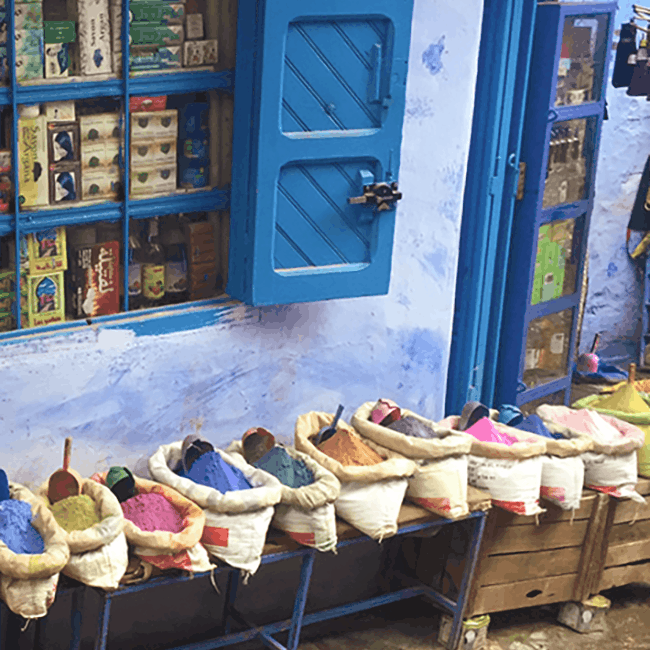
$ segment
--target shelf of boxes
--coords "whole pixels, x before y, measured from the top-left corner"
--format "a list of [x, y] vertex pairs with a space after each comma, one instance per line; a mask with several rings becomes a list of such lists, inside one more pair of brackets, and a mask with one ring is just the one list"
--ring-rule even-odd
[[[14, 327], [48, 325], [65, 320], [63, 277], [66, 266], [54, 268], [50, 259], [39, 270], [31, 267], [32, 242], [41, 241], [43, 232], [56, 233], [54, 248], [66, 251], [65, 228], [118, 221], [121, 226], [120, 246], [123, 265], [123, 310], [128, 312], [129, 221], [169, 215], [220, 211], [229, 208], [228, 181], [219, 188], [208, 143], [214, 120], [212, 103], [215, 91], [228, 94], [233, 92], [234, 69], [216, 69], [218, 40], [209, 37], [197, 0], [175, 3], [159, 0], [63, 0], [66, 15], [48, 21], [47, 3], [6, 1], [0, 12], [0, 30], [16, 36], [0, 46], [0, 59], [6, 86], [0, 87], [0, 108], [10, 111], [8, 155], [0, 158], [0, 237], [14, 235], [12, 290], [7, 289], [6, 267], [0, 270], [0, 331], [5, 330], [8, 302], [13, 300]], [[189, 299], [209, 297], [208, 286], [215, 276], [215, 241], [199, 222], [185, 227], [189, 250], [193, 245], [194, 257], [188, 254], [188, 284], [195, 287]], [[208, 97], [208, 103], [191, 101], [179, 108], [133, 106], [139, 98], [161, 99], [196, 94]], [[123, 107], [117, 112], [75, 115], [75, 102], [116, 99]], [[49, 303], [44, 322], [36, 318], [36, 284]], [[199, 138], [187, 131], [188, 120], [200, 120]], [[9, 205], [11, 186], [15, 187], [16, 205]], [[122, 60], [129, 60], [128, 70], [123, 70]], [[210, 112], [208, 122], [199, 111]], [[129, 25], [121, 18], [129, 15]]]

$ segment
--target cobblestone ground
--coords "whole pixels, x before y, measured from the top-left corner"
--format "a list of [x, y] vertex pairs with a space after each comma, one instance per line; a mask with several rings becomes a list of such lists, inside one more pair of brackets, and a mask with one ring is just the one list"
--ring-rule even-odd
[[[556, 622], [559, 605], [544, 606], [494, 614], [489, 629], [487, 650], [650, 650], [650, 585], [632, 585], [603, 592], [613, 603], [600, 629], [581, 635]], [[299, 650], [422, 650], [442, 647], [436, 644], [438, 621], [438, 613], [425, 600], [415, 600], [384, 607], [367, 613], [304, 628]]]

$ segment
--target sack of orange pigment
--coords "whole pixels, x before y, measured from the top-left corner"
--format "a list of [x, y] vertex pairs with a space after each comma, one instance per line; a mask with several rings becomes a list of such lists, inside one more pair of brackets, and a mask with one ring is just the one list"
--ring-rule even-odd
[[307, 455], [287, 446], [277, 444], [274, 437], [268, 430], [259, 427], [249, 430], [244, 434], [241, 441], [235, 441], [227, 448], [227, 452], [240, 455], [252, 466], [276, 477], [282, 485], [282, 499], [275, 507], [275, 511], [271, 524], [276, 528], [285, 532], [296, 541], [303, 545], [315, 548], [322, 552], [335, 551], [337, 543], [336, 522], [334, 503], [340, 492], [340, 483], [335, 476]]
[[415, 474], [417, 467], [413, 461], [405, 458], [388, 458], [368, 447], [350, 425], [338, 419], [335, 433], [325, 440], [318, 440], [321, 431], [331, 426], [335, 419], [334, 415], [321, 412], [309, 412], [298, 417], [295, 427], [295, 449], [308, 455], [333, 474], [341, 483], [340, 493], [334, 504], [337, 515], [368, 536], [379, 541], [396, 533], [398, 528], [397, 518], [408, 486], [407, 478]]
[[10, 498], [0, 502], [0, 596], [11, 611], [27, 619], [43, 617], [54, 601], [60, 572], [69, 560], [69, 550], [63, 534], [46, 505], [27, 488], [15, 483], [8, 483]]
[[466, 516], [469, 512], [467, 499], [468, 481], [468, 455], [473, 442], [469, 436], [443, 427], [407, 409], [402, 409], [390, 400], [382, 399], [375, 403], [367, 402], [358, 408], [351, 420], [351, 424], [369, 446], [370, 442], [397, 453], [401, 457], [408, 457], [417, 463], [417, 472], [408, 479], [407, 498], [417, 504], [441, 516], [452, 519]]
[[48, 483], [43, 484], [38, 491], [39, 496], [47, 503], [70, 548], [70, 558], [62, 572], [67, 576], [90, 586], [106, 589], [117, 589], [128, 565], [128, 545], [124, 532], [124, 517], [119, 502], [110, 489], [90, 479], [84, 479], [81, 483], [81, 493], [58, 501], [53, 504], [48, 501]]
[[240, 457], [214, 448], [209, 441], [192, 434], [184, 440], [160, 446], [149, 460], [149, 472], [154, 479], [173, 488], [204, 509], [206, 520], [202, 541], [211, 555], [242, 571], [245, 579], [256, 572], [260, 564], [267, 531], [274, 513], [274, 506], [281, 500], [282, 490], [280, 482], [274, 477], [251, 467]]
[[[535, 438], [530, 434], [493, 421], [487, 417], [483, 417], [467, 428], [465, 433], [472, 436], [472, 444], [468, 462], [468, 481], [470, 485], [486, 491], [491, 495], [493, 505], [517, 514], [528, 515], [538, 514], [544, 511], [539, 504], [541, 488], [543, 459], [546, 452], [546, 440], [540, 436]], [[463, 429], [460, 416], [449, 416], [437, 424], [441, 427], [457, 430]]]
[[[124, 530], [127, 540], [132, 547], [135, 554], [152, 565], [161, 569], [179, 569], [194, 573], [206, 572], [213, 568], [206, 551], [200, 542], [205, 522], [205, 515], [199, 507], [170, 487], [133, 476], [134, 494], [120, 503], [124, 517]], [[108, 472], [94, 474], [91, 479], [106, 486]]]
[[588, 435], [592, 441], [592, 448], [581, 455], [584, 465], [584, 483], [585, 487], [603, 492], [618, 498], [626, 497], [640, 503], [645, 502], [643, 498], [635, 489], [637, 482], [637, 452], [645, 443], [645, 434], [638, 427], [612, 416], [589, 409], [574, 409], [564, 406], [542, 405], [535, 411], [547, 426], [563, 426], [574, 435]]

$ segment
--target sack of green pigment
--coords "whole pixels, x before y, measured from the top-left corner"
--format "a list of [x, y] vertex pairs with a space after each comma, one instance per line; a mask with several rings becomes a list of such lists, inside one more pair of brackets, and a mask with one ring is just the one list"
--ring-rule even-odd
[[[274, 527], [285, 532], [298, 543], [315, 548], [321, 552], [335, 551], [337, 543], [335, 510], [334, 503], [340, 492], [340, 483], [335, 476], [307, 455], [289, 447], [277, 445], [291, 458], [301, 461], [311, 474], [313, 480], [311, 484], [293, 488], [283, 483], [281, 502], [275, 506], [275, 513], [271, 522]], [[235, 441], [226, 449], [230, 453], [244, 457], [242, 441]]]
[[[546, 452], [546, 439], [539, 436], [534, 440], [531, 434], [492, 421], [486, 417], [479, 420], [467, 430], [467, 436], [474, 427], [487, 427], [494, 435], [495, 439], [508, 440], [505, 442], [490, 441], [481, 429], [481, 438], [474, 437], [468, 461], [468, 481], [470, 485], [490, 493], [493, 505], [517, 514], [532, 515], [544, 512], [539, 504], [542, 477], [543, 457]], [[459, 430], [461, 417], [453, 415], [446, 418], [437, 424], [442, 427]]]
[[31, 523], [42, 539], [43, 552], [38, 554], [16, 553], [11, 550], [6, 543], [0, 540], [0, 596], [11, 611], [25, 618], [37, 618], [45, 616], [55, 597], [60, 572], [69, 560], [69, 550], [65, 540], [46, 505], [26, 488], [16, 483], [9, 483], [10, 499], [29, 503], [33, 517]]
[[[81, 484], [81, 494], [64, 499], [49, 505], [70, 549], [70, 559], [63, 570], [63, 574], [87, 585], [104, 589], [117, 589], [128, 565], [128, 546], [124, 532], [124, 517], [118, 500], [108, 488], [90, 479], [84, 479]], [[48, 482], [39, 488], [39, 496], [48, 504]]]
[[413, 461], [405, 458], [386, 458], [367, 447], [352, 427], [342, 420], [338, 421], [336, 433], [318, 448], [314, 443], [320, 431], [334, 422], [334, 415], [322, 412], [309, 412], [298, 417], [295, 427], [295, 446], [297, 450], [306, 454], [333, 474], [341, 483], [341, 491], [334, 504], [337, 515], [370, 537], [379, 541], [396, 533], [398, 528], [397, 518], [408, 486], [407, 478], [415, 474], [417, 467]]
[[[124, 522], [124, 531], [135, 555], [159, 569], [180, 569], [193, 573], [206, 572], [213, 568], [206, 551], [200, 542], [205, 522], [205, 516], [202, 510], [194, 503], [169, 487], [152, 481], [135, 477], [136, 502], [129, 504], [125, 501], [121, 504], [122, 512], [126, 510]], [[151, 504], [151, 509], [147, 511], [145, 501], [136, 499], [141, 496], [151, 494], [164, 498], [164, 509], [160, 508], [157, 502]], [[103, 485], [106, 484], [107, 472], [93, 474], [91, 479]], [[172, 513], [174, 520], [170, 528], [169, 524], [168, 510]], [[138, 525], [128, 517], [138, 520]]]
[[274, 506], [280, 501], [282, 493], [281, 484], [275, 477], [251, 467], [241, 458], [218, 449], [213, 449], [225, 463], [238, 469], [251, 486], [250, 488], [223, 492], [178, 475], [174, 470], [180, 465], [183, 457], [183, 441], [161, 445], [149, 460], [149, 472], [154, 479], [173, 488], [204, 509], [206, 521], [202, 542], [210, 554], [236, 568], [240, 569], [246, 577], [255, 573], [259, 566], [268, 528], [274, 513]]
[[384, 449], [394, 451], [400, 457], [412, 458], [417, 464], [417, 472], [408, 479], [407, 498], [417, 504], [441, 516], [452, 519], [466, 516], [469, 512], [467, 497], [468, 454], [472, 445], [472, 439], [465, 434], [441, 427], [411, 411], [394, 406], [399, 412], [400, 421], [411, 428], [418, 427], [417, 435], [409, 435], [372, 421], [371, 416], [376, 403], [367, 402], [358, 408], [351, 420], [352, 425], [370, 447], [375, 448], [372, 443]]

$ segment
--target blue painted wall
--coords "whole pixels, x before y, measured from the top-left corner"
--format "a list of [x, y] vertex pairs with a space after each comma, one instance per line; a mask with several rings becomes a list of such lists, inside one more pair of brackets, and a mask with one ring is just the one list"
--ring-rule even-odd
[[204, 433], [222, 447], [254, 425], [267, 426], [282, 440], [292, 440], [295, 417], [307, 410], [334, 410], [339, 401], [347, 406], [345, 417], [364, 401], [386, 395], [429, 417], [442, 418], [451, 330], [462, 198], [473, 108], [473, 98], [482, 8], [480, 0], [465, 2], [415, 0], [400, 181], [404, 197], [398, 208], [391, 286], [389, 296], [240, 311], [249, 317], [193, 331], [138, 338], [129, 330], [95, 331], [4, 346], [0, 351], [0, 430], [2, 437], [2, 463], [12, 479], [34, 487], [60, 466], [64, 435], [74, 436], [73, 466], [85, 476], [114, 464], [127, 464], [146, 476], [146, 459], [161, 443], [177, 440], [193, 429], [194, 421], [202, 418]]
[[[634, 359], [641, 334], [642, 280], [638, 265], [629, 259], [625, 247], [626, 228], [643, 168], [650, 151], [650, 104], [645, 97], [628, 97], [625, 88], [612, 88], [610, 79], [607, 91], [609, 119], [604, 125], [597, 171], [595, 203], [589, 238], [589, 286], [580, 343], [580, 352], [588, 351], [596, 332], [601, 332], [600, 356], [619, 362]], [[616, 29], [632, 17], [632, 1], [621, 0], [616, 19]], [[632, 251], [638, 238], [629, 244]]]

